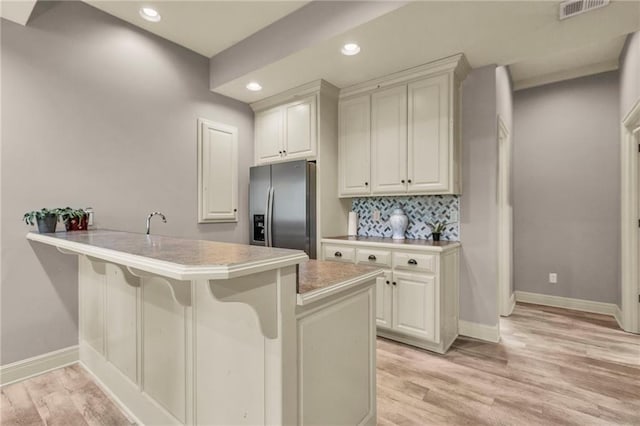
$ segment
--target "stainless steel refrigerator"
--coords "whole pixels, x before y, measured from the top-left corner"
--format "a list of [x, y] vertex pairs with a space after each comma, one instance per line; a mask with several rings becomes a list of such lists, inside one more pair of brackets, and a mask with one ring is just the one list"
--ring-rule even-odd
[[262, 166], [250, 167], [250, 208], [251, 244], [273, 247], [304, 250], [310, 258], [316, 259], [316, 164], [302, 160]]

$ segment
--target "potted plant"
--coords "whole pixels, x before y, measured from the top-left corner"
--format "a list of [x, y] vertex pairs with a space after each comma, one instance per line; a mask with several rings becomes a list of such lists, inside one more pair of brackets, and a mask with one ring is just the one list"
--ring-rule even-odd
[[68, 207], [66, 207], [61, 209], [57, 209], [59, 217], [61, 218], [65, 225], [66, 231], [72, 231], [87, 230], [87, 222], [88, 216], [83, 209], [75, 209]]
[[37, 223], [39, 233], [50, 233], [55, 232], [57, 222], [58, 218], [58, 209], [51, 210], [44, 208], [40, 210], [32, 211], [25, 213], [23, 217], [23, 221], [27, 224], [32, 226]]
[[441, 234], [443, 233], [449, 223], [447, 223], [443, 221], [434, 221], [432, 222], [427, 222], [427, 225], [431, 228], [432, 232], [432, 237], [433, 241], [440, 241]]

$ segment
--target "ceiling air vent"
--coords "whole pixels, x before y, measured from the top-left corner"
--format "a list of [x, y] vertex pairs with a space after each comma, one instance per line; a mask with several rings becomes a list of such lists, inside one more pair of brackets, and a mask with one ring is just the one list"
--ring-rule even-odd
[[582, 14], [583, 13], [609, 5], [609, 0], [569, 0], [561, 3], [560, 6], [559, 18], [561, 20]]

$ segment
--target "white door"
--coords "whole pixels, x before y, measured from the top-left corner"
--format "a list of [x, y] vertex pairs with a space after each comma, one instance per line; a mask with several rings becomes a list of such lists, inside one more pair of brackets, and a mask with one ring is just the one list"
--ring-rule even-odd
[[255, 114], [255, 148], [256, 164], [262, 164], [280, 160], [284, 157], [282, 156], [283, 146], [283, 138], [284, 116], [282, 107], [278, 107], [272, 109], [260, 112]]
[[372, 95], [371, 140], [371, 158], [372, 194], [398, 194], [406, 191], [407, 167], [407, 85], [395, 87], [377, 92]]
[[393, 272], [393, 305], [392, 309], [393, 329], [437, 343], [439, 339], [438, 325], [439, 311], [435, 288], [435, 277], [431, 275]]
[[392, 328], [392, 319], [391, 315], [392, 309], [392, 275], [391, 271], [385, 271], [384, 276], [376, 278], [376, 322], [378, 327]]
[[316, 97], [313, 96], [284, 106], [285, 124], [284, 144], [283, 151], [284, 156], [287, 160], [292, 159], [315, 157], [316, 153]]
[[445, 74], [409, 84], [408, 91], [408, 193], [440, 193], [451, 190], [449, 175], [450, 144], [449, 107], [449, 75]]
[[237, 150], [238, 138], [238, 131], [235, 127], [212, 122], [204, 119], [198, 119], [198, 179], [199, 223], [214, 222], [237, 222], [238, 178], [238, 154]]
[[370, 191], [370, 172], [371, 114], [371, 104], [369, 95], [366, 95], [346, 100], [340, 103], [339, 122], [339, 172], [340, 196], [368, 195]]

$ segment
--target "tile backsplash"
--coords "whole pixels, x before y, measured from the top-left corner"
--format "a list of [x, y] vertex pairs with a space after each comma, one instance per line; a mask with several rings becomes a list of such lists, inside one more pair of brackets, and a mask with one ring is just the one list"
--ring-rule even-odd
[[[441, 240], [459, 240], [459, 197], [455, 195], [434, 195], [428, 196], [377, 197], [357, 198], [352, 199], [352, 210], [358, 214], [358, 236], [369, 236], [390, 237], [392, 233], [388, 220], [393, 210], [398, 207], [403, 209], [409, 220], [409, 224], [405, 236], [411, 239], [426, 239], [430, 237], [431, 229], [425, 222], [438, 221], [445, 221], [449, 224], [441, 236]], [[380, 220], [373, 220], [374, 210], [380, 210]]]

